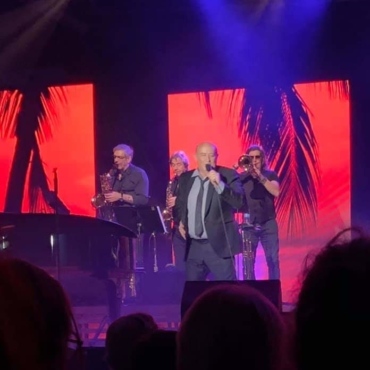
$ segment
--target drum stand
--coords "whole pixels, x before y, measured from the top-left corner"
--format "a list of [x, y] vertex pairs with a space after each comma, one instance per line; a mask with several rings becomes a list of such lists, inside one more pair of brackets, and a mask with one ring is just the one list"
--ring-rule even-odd
[[244, 224], [239, 225], [241, 231], [242, 239], [242, 258], [243, 276], [243, 280], [255, 280], [254, 267], [254, 254], [252, 250], [251, 235], [252, 230], [253, 232], [253, 225]]

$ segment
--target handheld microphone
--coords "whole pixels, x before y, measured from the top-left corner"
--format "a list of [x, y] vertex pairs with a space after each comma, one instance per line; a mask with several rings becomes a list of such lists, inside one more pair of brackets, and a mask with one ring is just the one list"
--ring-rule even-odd
[[[213, 168], [208, 162], [205, 166], [207, 172], [211, 172], [209, 171], [215, 170], [215, 168]], [[217, 183], [211, 182], [216, 189], [219, 189], [219, 185]]]

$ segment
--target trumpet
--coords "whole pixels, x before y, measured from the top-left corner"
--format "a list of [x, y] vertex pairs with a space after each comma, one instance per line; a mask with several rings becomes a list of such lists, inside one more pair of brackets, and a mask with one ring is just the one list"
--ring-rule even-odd
[[234, 164], [233, 167], [236, 171], [238, 168], [242, 168], [244, 171], [248, 172], [252, 172], [253, 168], [252, 161], [251, 157], [245, 154], [242, 154], [238, 159], [237, 163]]

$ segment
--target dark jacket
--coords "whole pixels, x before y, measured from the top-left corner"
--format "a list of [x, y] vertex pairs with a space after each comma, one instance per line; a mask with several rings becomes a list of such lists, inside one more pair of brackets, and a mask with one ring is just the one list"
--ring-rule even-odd
[[[241, 208], [244, 202], [244, 193], [240, 179], [238, 174], [235, 170], [220, 166], [216, 166], [216, 171], [220, 173], [221, 179], [225, 184], [225, 188], [221, 194], [217, 193], [213, 185], [209, 185], [206, 202], [205, 220], [205, 226], [209, 242], [219, 256], [223, 258], [240, 253], [241, 243], [241, 239], [237, 224], [235, 220], [234, 214], [237, 209]], [[178, 192], [175, 207], [180, 219], [187, 229], [187, 202], [190, 191], [194, 182], [195, 177], [192, 177], [194, 170], [183, 173], [179, 178]], [[188, 249], [190, 244], [188, 239]]]

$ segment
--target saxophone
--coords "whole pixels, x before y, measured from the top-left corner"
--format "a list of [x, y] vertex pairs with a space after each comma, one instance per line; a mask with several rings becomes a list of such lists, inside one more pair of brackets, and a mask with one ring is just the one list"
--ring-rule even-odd
[[112, 204], [106, 201], [105, 194], [111, 192], [113, 188], [113, 184], [115, 179], [115, 174], [117, 170], [114, 166], [110, 171], [101, 175], [100, 176], [101, 193], [99, 193], [93, 197], [92, 196], [91, 202], [92, 206], [100, 211], [100, 217], [106, 220], [115, 222], [116, 218]]
[[171, 188], [172, 188], [173, 180], [172, 178], [168, 183], [166, 190], [166, 208], [162, 211], [162, 215], [163, 219], [165, 222], [169, 222], [173, 220], [172, 208], [168, 207], [168, 204], [169, 198], [173, 196]]

